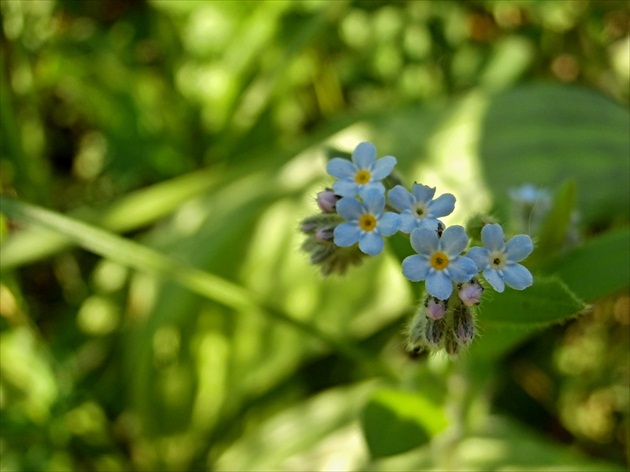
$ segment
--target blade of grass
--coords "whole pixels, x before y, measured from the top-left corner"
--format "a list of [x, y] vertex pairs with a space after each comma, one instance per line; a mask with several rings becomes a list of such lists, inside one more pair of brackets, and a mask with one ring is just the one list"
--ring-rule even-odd
[[[136, 230], [166, 216], [187, 201], [202, 194], [221, 188], [246, 175], [259, 171], [261, 162], [265, 162], [271, 181], [278, 173], [278, 169], [292, 158], [311, 147], [320, 145], [327, 138], [360, 119], [369, 119], [372, 114], [367, 114], [360, 117], [349, 115], [338, 118], [295, 144], [284, 149], [271, 149], [260, 153], [257, 157], [241, 164], [241, 160], [236, 155], [234, 161], [239, 163], [238, 167], [212, 168], [199, 170], [132, 192], [99, 209], [83, 207], [71, 212], [69, 216], [117, 233]], [[3, 270], [17, 268], [49, 257], [73, 246], [75, 242], [62, 233], [39, 227], [25, 229], [16, 237], [5, 243], [7, 247], [0, 265]]]
[[[262, 314], [282, 322], [320, 341], [332, 349], [362, 366], [367, 373], [384, 376], [390, 379], [395, 379], [396, 375], [374, 356], [353, 345], [348, 341], [338, 339], [320, 330], [316, 327], [296, 319], [260, 300], [255, 294], [240, 286], [210, 273], [178, 262], [147, 247], [104, 230], [37, 206], [21, 202], [4, 196], [0, 196], [0, 209], [7, 217], [35, 225], [64, 236], [82, 248], [136, 270], [147, 272], [172, 281], [201, 296], [231, 309], [244, 312]], [[6, 243], [0, 247], [0, 269], [5, 270], [4, 263], [6, 251]]]

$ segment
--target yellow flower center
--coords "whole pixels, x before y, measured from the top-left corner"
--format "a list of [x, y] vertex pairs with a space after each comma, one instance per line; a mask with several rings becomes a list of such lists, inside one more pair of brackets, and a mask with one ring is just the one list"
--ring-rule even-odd
[[359, 221], [359, 226], [365, 231], [372, 231], [376, 226], [376, 220], [373, 215], [369, 214], [366, 214], [362, 215]]
[[366, 170], [360, 170], [360, 171], [356, 173], [355, 178], [356, 183], [361, 184], [365, 184], [369, 182], [371, 177], [370, 171]]
[[449, 258], [445, 253], [441, 252], [436, 252], [431, 256], [431, 260], [430, 262], [432, 267], [437, 270], [443, 270], [448, 266], [449, 262]]

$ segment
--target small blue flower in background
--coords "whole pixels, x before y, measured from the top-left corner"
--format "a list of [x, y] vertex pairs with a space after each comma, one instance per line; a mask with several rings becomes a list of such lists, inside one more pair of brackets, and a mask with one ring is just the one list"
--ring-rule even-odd
[[522, 204], [533, 205], [539, 202], [546, 205], [551, 201], [551, 196], [548, 190], [543, 188], [539, 188], [531, 184], [525, 184], [519, 187], [510, 189], [509, 194], [513, 200]]
[[506, 284], [514, 289], [523, 290], [533, 284], [533, 278], [528, 269], [518, 263], [527, 257], [533, 250], [533, 243], [530, 237], [526, 235], [517, 235], [513, 237], [505, 244], [504, 239], [504, 233], [502, 227], [498, 224], [489, 224], [484, 226], [481, 232], [483, 247], [472, 247], [465, 256], [474, 261], [479, 271], [483, 272], [484, 277], [497, 292], [503, 292]]
[[363, 199], [366, 192], [370, 189], [376, 189], [383, 193], [385, 192], [385, 188], [381, 181], [391, 173], [397, 162], [393, 156], [386, 156], [377, 160], [376, 148], [372, 143], [366, 142], [362, 142], [355, 149], [352, 154], [352, 162], [342, 158], [334, 158], [329, 161], [326, 168], [328, 173], [338, 179], [333, 185], [333, 189], [336, 194], [345, 197], [353, 197], [360, 195]]
[[358, 242], [360, 251], [369, 255], [377, 255], [383, 250], [384, 244], [383, 236], [390, 236], [397, 232], [400, 224], [400, 218], [398, 214], [391, 212], [383, 212], [385, 205], [385, 196], [379, 189], [371, 188], [364, 192], [363, 203], [352, 197], [344, 197], [337, 202], [336, 207], [338, 214], [347, 220], [334, 228], [334, 244], [343, 247], [348, 247]]
[[417, 183], [413, 183], [412, 193], [402, 186], [398, 185], [391, 189], [388, 193], [390, 204], [401, 213], [401, 222], [400, 231], [406, 233], [411, 233], [415, 228], [424, 227], [435, 230], [438, 224], [438, 217], [447, 216], [453, 211], [456, 199], [452, 194], [444, 194], [433, 200], [436, 190], [437, 189]]
[[413, 248], [418, 254], [410, 256], [404, 259], [402, 265], [403, 275], [411, 281], [417, 281], [426, 280], [426, 289], [430, 295], [440, 300], [448, 300], [453, 290], [453, 282], [463, 283], [471, 280], [477, 273], [477, 267], [473, 261], [460, 255], [469, 242], [463, 226], [452, 226], [447, 228], [439, 239], [436, 231], [425, 228], [417, 228], [412, 231], [410, 240]]

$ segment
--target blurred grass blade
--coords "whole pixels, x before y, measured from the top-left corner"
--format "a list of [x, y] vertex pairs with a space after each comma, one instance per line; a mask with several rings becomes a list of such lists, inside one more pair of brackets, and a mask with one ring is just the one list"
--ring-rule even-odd
[[[240, 287], [213, 275], [191, 267], [187, 267], [144, 246], [87, 224], [35, 206], [4, 197], [0, 197], [2, 212], [9, 217], [31, 223], [67, 237], [85, 249], [129, 267], [159, 275], [175, 281], [197, 293], [230, 308], [240, 310], [257, 307], [251, 300], [248, 292]], [[8, 270], [5, 260], [9, 257], [7, 245], [3, 244], [0, 250], [1, 259], [0, 270]]]
[[546, 261], [553, 259], [561, 252], [566, 240], [575, 206], [576, 196], [576, 186], [575, 181], [569, 180], [558, 189], [554, 197], [553, 204], [549, 213], [545, 219], [542, 226], [535, 250], [529, 259], [529, 263], [532, 265], [536, 264], [541, 265]]
[[[150, 223], [174, 210], [185, 201], [207, 191], [225, 179], [225, 176], [215, 171], [202, 170], [178, 177], [126, 195], [110, 205], [97, 211], [91, 208], [81, 208], [71, 214], [72, 216], [115, 232], [129, 231]], [[3, 252], [2, 269], [14, 268], [40, 260], [72, 246], [72, 240], [61, 232], [46, 230], [38, 227], [25, 229], [18, 237], [7, 241], [7, 249]]]
[[[7, 217], [33, 224], [62, 235], [87, 250], [131, 268], [151, 273], [174, 282], [203, 297], [232, 309], [245, 312], [263, 314], [288, 324], [321, 341], [341, 354], [363, 366], [367, 372], [393, 378], [394, 374], [370, 354], [345, 341], [336, 339], [313, 326], [296, 319], [256, 299], [253, 293], [216, 275], [182, 264], [147, 247], [90, 225], [42, 208], [0, 196], [0, 209]], [[8, 245], [3, 243], [0, 249], [0, 272], [9, 269], [5, 265], [5, 257]]]

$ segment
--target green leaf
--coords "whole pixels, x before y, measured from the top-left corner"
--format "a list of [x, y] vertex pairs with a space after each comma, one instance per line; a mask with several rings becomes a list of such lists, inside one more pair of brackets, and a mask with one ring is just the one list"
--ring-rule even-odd
[[553, 266], [549, 267], [549, 271], [558, 275], [574, 293], [584, 300], [591, 301], [608, 294], [614, 293], [630, 286], [630, 230], [627, 226], [604, 234], [573, 250], [560, 259], [553, 262]]
[[426, 443], [435, 435], [446, 428], [448, 423], [442, 409], [427, 398], [414, 393], [390, 389], [384, 389], [375, 393], [362, 412], [361, 419], [363, 430], [372, 457], [382, 457], [402, 453]]
[[499, 94], [491, 99], [482, 126], [479, 151], [485, 179], [499, 201], [507, 195], [509, 189], [527, 183], [554, 189], [570, 175], [578, 187], [577, 203], [584, 221], [590, 223], [601, 219], [610, 220], [615, 215], [623, 215], [627, 221], [630, 213], [630, 168], [628, 160], [630, 116], [627, 110], [604, 96], [583, 88], [552, 84], [531, 84]]
[[514, 290], [507, 287], [504, 293], [493, 293], [484, 302], [479, 317], [479, 321], [482, 326], [486, 324], [497, 325], [508, 325], [520, 327], [541, 327], [556, 323], [575, 316], [585, 309], [585, 305], [570, 291], [562, 281], [556, 278], [547, 278], [539, 276], [534, 276], [534, 285], [522, 291]]

